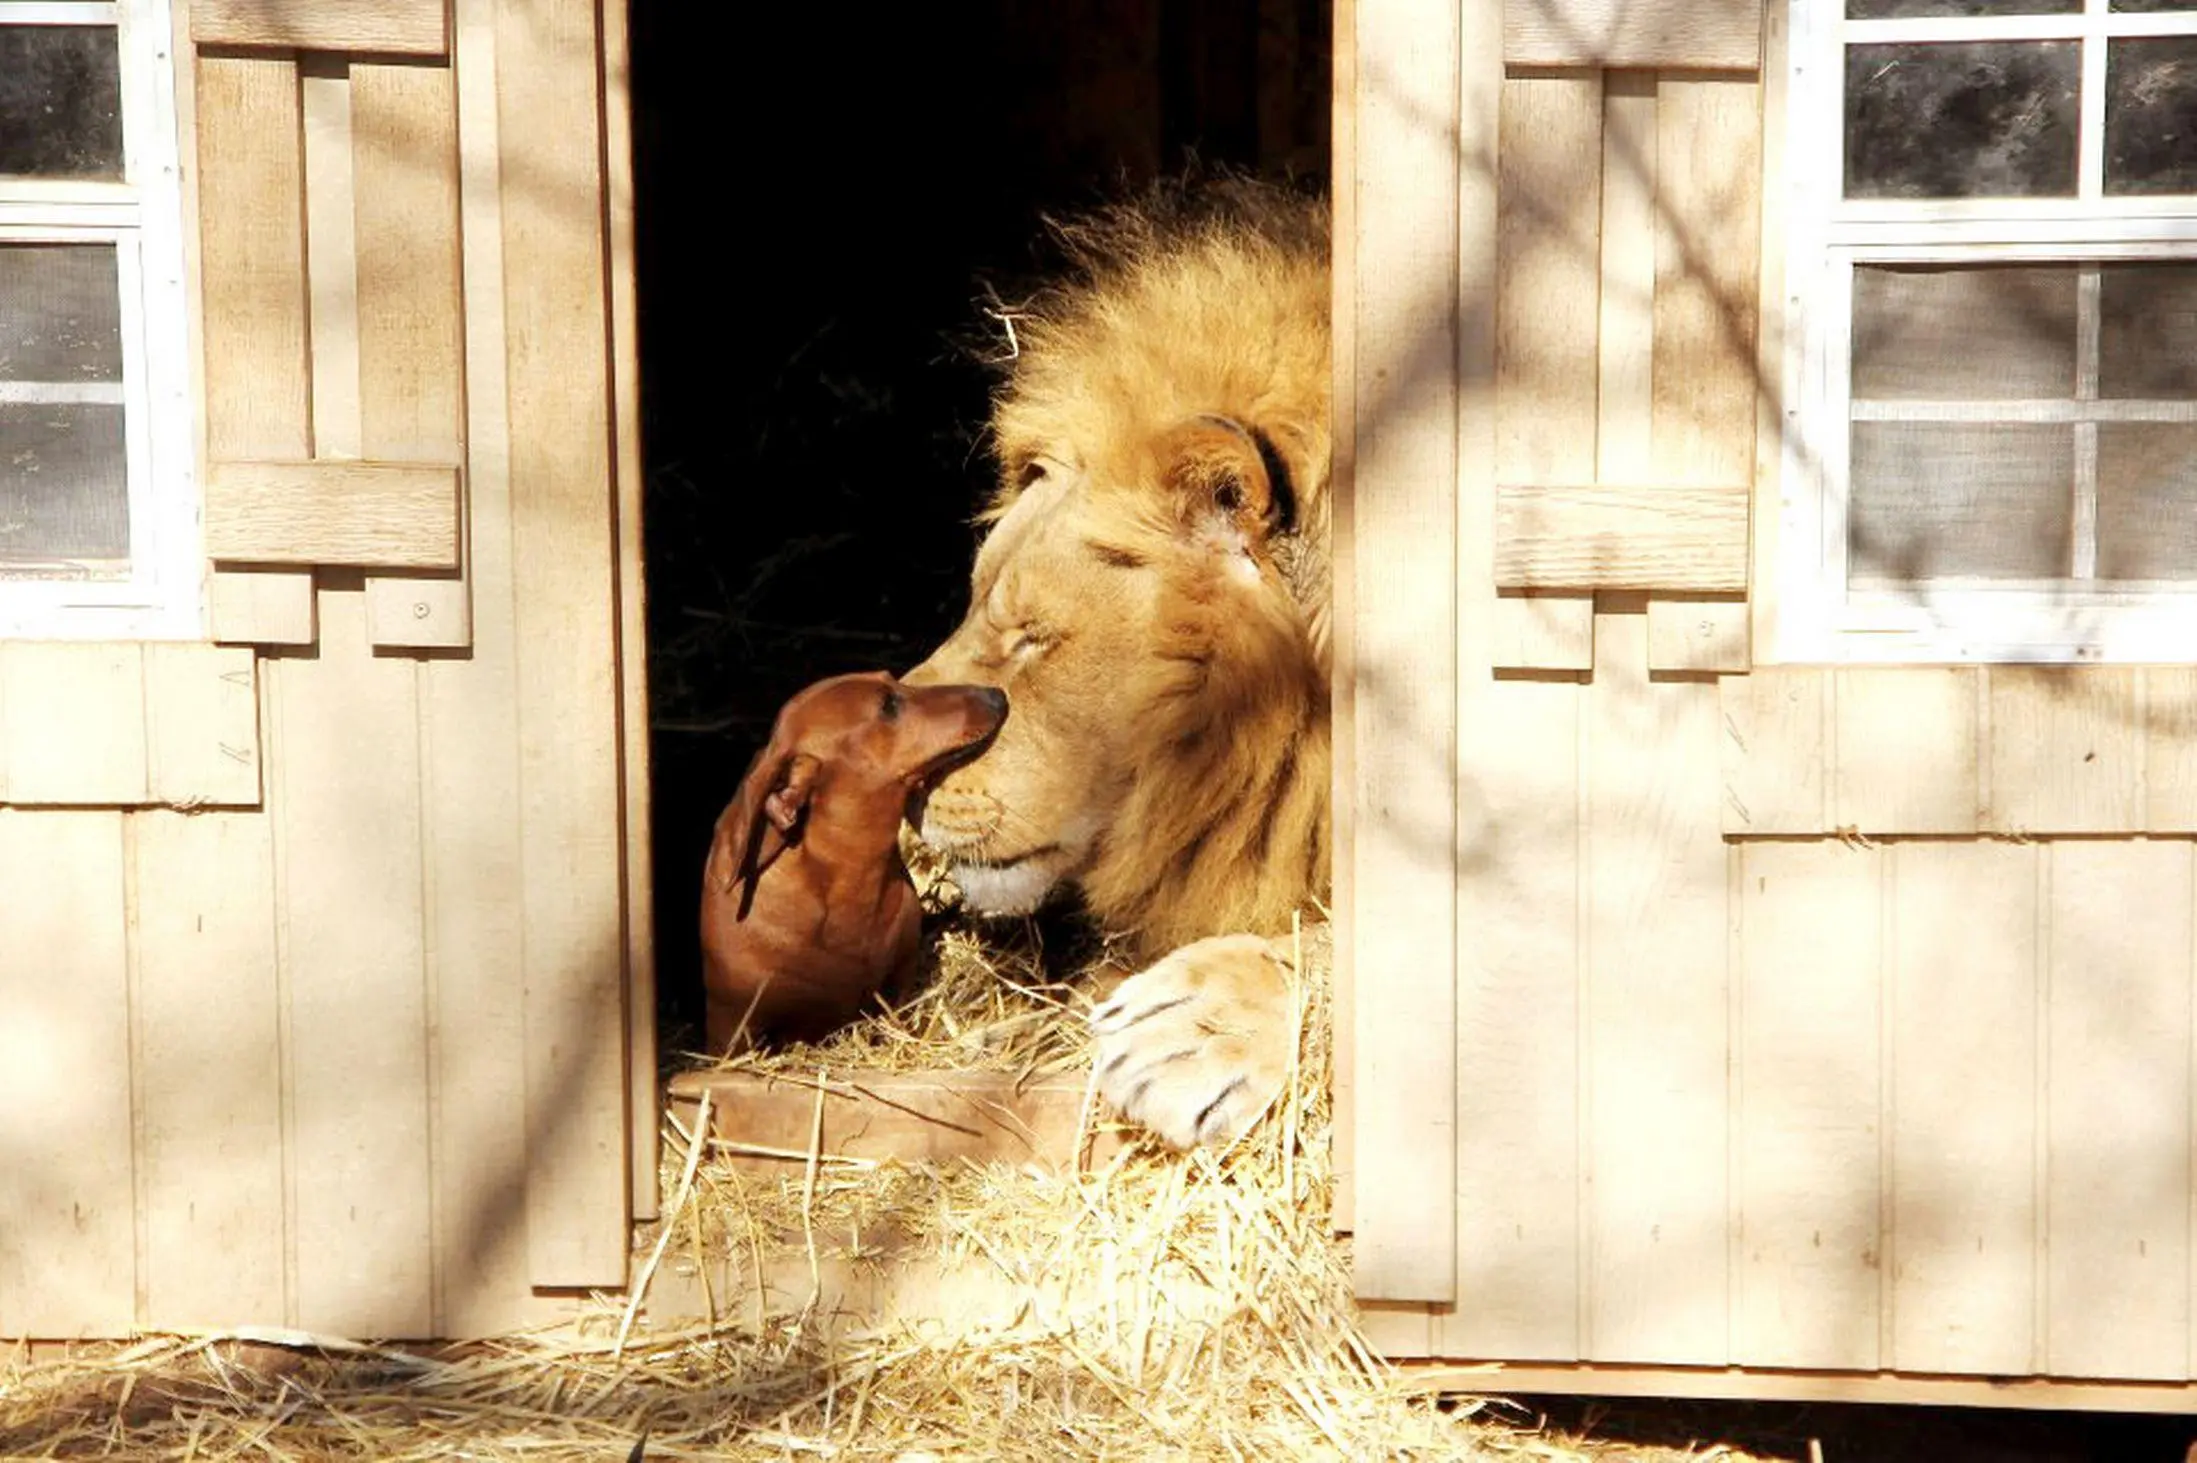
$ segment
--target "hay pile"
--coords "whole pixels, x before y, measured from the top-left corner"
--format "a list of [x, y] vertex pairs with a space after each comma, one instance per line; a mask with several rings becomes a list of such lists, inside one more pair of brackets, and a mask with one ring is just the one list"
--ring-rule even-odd
[[[671, 1120], [664, 1220], [637, 1237], [652, 1285], [636, 1304], [606, 1297], [559, 1331], [441, 1349], [255, 1344], [254, 1338], [152, 1338], [130, 1348], [83, 1348], [64, 1358], [0, 1360], [0, 1456], [166, 1459], [839, 1459], [1648, 1458], [1687, 1454], [1592, 1450], [1479, 1419], [1480, 1405], [1412, 1396], [1366, 1348], [1350, 1317], [1347, 1254], [1329, 1235], [1329, 1029], [1325, 950], [1315, 931], [1302, 940], [1304, 1039], [1288, 1098], [1230, 1150], [1182, 1156], [1135, 1144], [1087, 1172], [832, 1161], [822, 1152], [769, 1173], [732, 1166]], [[1082, 1069], [1081, 989], [1044, 980], [1035, 948], [954, 929], [940, 945], [938, 980], [910, 1006], [819, 1047], [742, 1061], [796, 1071], [968, 1066], [1035, 1074]], [[866, 1275], [874, 1284], [867, 1302], [847, 1286]]]

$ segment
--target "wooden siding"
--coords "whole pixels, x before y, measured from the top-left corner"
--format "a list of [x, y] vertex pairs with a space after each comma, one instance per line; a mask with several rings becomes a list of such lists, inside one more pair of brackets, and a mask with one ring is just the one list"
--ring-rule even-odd
[[[1493, 177], [1495, 218], [1460, 212], [1458, 277], [1471, 289], [1476, 248], [1493, 248], [1493, 436], [1488, 483], [1457, 461], [1456, 914], [1455, 1082], [1392, 1134], [1396, 1081], [1433, 1073], [1403, 1029], [1423, 1012], [1430, 915], [1408, 922], [1412, 959], [1366, 929], [1368, 880], [1392, 894], [1401, 851], [1367, 771], [1406, 754], [1399, 723], [1372, 714], [1380, 665], [1356, 667], [1353, 933], [1354, 1221], [1381, 1241], [1361, 1284], [1369, 1333], [1389, 1355], [1506, 1364], [1463, 1385], [1989, 1402], [2008, 1382], [2062, 1405], [2197, 1406], [2197, 1148], [2197, 672], [2185, 667], [1751, 668], [1763, 627], [1764, 495], [1774, 495], [1780, 226], [1761, 209], [1761, 166], [1783, 120], [1729, 28], [1684, 55], [1639, 51], [1649, 69], [1596, 70], [1621, 52], [1610, 7], [1510, 0], [1495, 153], [1464, 146], [1460, 197]], [[1434, 346], [1366, 328], [1402, 264], [1367, 267], [1402, 215], [1363, 180], [1352, 192], [1356, 332], [1341, 375], [1356, 410], [1355, 643], [1361, 655], [1402, 630], [1405, 602], [1366, 593], [1369, 576], [1426, 546], [1422, 526], [1376, 504], [1368, 454], [1393, 455], [1390, 384]], [[1442, 68], [1364, 16], [1354, 33], [1360, 76], [1426, 81]], [[1455, 1112], [1454, 1228], [1437, 1236], [1401, 1232], [1444, 1215], [1398, 1194], [1441, 1181], [1423, 1148]], [[1720, 8], [1641, 6], [1638, 24], [1708, 36]], [[1362, 81], [1353, 114], [1360, 169], [1383, 101]], [[1434, 1237], [1453, 1246], [1454, 1293], [1411, 1305], [1444, 1277], [1423, 1252]], [[1471, 400], [1482, 361], [1449, 341], [1457, 401]], [[1759, 39], [1782, 65], [1783, 9], [1770, 6]], [[1560, 20], [1574, 25], [1568, 51], [1532, 39]], [[1466, 0], [1467, 30], [1494, 14], [1494, 0]], [[1443, 605], [1413, 599], [1414, 626], [1441, 620]]]
[[[623, 775], [622, 707], [639, 702], [638, 606], [623, 604], [612, 524], [624, 510], [608, 424], [630, 413], [631, 361], [612, 379], [611, 251], [601, 148], [598, 36], [594, 6], [456, 0], [450, 65], [219, 51], [195, 58], [205, 235], [198, 243], [207, 448], [215, 464], [304, 463], [304, 477], [349, 484], [373, 460], [433, 466], [444, 540], [462, 553], [463, 580], [370, 567], [225, 565], [211, 577], [217, 635], [260, 647], [0, 644], [0, 1007], [0, 1166], [17, 1178], [0, 1203], [0, 1336], [67, 1337], [167, 1328], [285, 1325], [350, 1336], [474, 1336], [563, 1318], [574, 1289], [625, 1282], [630, 1122], [654, 1141], [653, 1087], [628, 1086], [627, 964], [648, 954], [624, 840], [646, 841], [645, 788]], [[518, 42], [524, 85], [498, 86]]]

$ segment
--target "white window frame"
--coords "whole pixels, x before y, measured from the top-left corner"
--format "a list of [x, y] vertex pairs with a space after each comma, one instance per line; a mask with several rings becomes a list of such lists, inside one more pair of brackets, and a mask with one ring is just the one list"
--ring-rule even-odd
[[[99, 3], [35, 3], [13, 0], [0, 13], [9, 24], [114, 26], [117, 32], [124, 149], [124, 181], [0, 179], [0, 243], [114, 244], [119, 288], [131, 568], [127, 578], [89, 579], [8, 578], [0, 566], [0, 638], [71, 639], [201, 639], [205, 574], [192, 414], [172, 16], [169, 0], [105, 0]], [[74, 399], [114, 400], [93, 386]]]
[[[1769, 660], [1788, 663], [2197, 662], [2197, 580], [2158, 584], [1934, 580], [1899, 590], [1848, 587], [1846, 557], [1853, 267], [1873, 263], [2197, 261], [2197, 197], [2104, 197], [2102, 190], [2105, 37], [2197, 35], [2197, 11], [2117, 14], [2092, 0], [2077, 14], [1848, 21], [1843, 0], [1791, 0], [1782, 192], [1786, 202], [1785, 333], [1775, 629]], [[1844, 200], [1844, 45], [1848, 43], [2065, 39], [2096, 37], [2083, 49], [2078, 193], [2074, 199]], [[2096, 290], [2092, 273], [2078, 289], [2080, 348], [2095, 352]], [[2079, 489], [2074, 527], [2079, 555], [2095, 529]], [[1994, 418], [2018, 416], [2022, 403], [1993, 403]], [[2053, 410], [2036, 402], [2036, 420]]]

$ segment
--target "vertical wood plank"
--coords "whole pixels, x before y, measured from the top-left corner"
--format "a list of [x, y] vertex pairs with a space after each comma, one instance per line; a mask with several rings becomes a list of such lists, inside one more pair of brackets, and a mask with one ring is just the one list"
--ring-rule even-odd
[[[352, 160], [355, 173], [356, 304], [361, 440], [365, 456], [384, 460], [462, 463], [461, 426], [465, 395], [461, 356], [458, 128], [453, 72], [443, 67], [355, 63], [351, 66]], [[375, 645], [452, 648], [470, 643], [470, 601], [462, 577], [375, 576], [367, 580], [369, 631]]]
[[1588, 697], [1586, 862], [1589, 947], [1583, 1042], [1588, 1095], [1589, 1357], [1595, 1361], [1720, 1365], [1727, 1357], [1729, 1280], [1727, 1263], [1728, 869], [1716, 811], [1721, 792], [1717, 688], [1709, 683], [1649, 681], [1644, 613], [1597, 615], [1596, 672]]
[[1491, 658], [1494, 670], [1588, 670], [1592, 668], [1594, 604], [1592, 595], [1501, 595], [1492, 603]]
[[456, 0], [455, 33], [462, 181], [468, 483], [468, 572], [476, 607], [470, 657], [424, 660], [420, 672], [430, 961], [436, 1016], [436, 1242], [443, 1282], [437, 1326], [451, 1336], [482, 1336], [540, 1319], [529, 1294], [526, 1195], [527, 1113], [515, 1096], [526, 1091], [525, 960], [524, 866], [520, 850], [517, 677], [505, 351], [494, 0]]
[[660, 1132], [652, 842], [650, 814], [650, 750], [645, 609], [644, 503], [646, 480], [641, 452], [632, 125], [626, 8], [608, 5], [602, 9], [605, 140], [607, 167], [615, 466], [618, 504], [618, 592], [623, 766], [628, 1052], [628, 1137], [633, 1218], [652, 1220], [658, 1215]]
[[1598, 343], [1598, 415], [1596, 480], [1605, 483], [1640, 483], [1652, 472], [1654, 309], [1656, 254], [1656, 82], [1651, 72], [1608, 72], [1604, 84], [1603, 170]]
[[[1455, 1289], [1455, 942], [1459, 584], [1467, 571], [1458, 550], [1460, 308], [1466, 292], [1483, 308], [1489, 259], [1460, 260], [1463, 176], [1490, 162], [1495, 100], [1486, 77], [1473, 77], [1474, 96], [1490, 91], [1460, 137], [1449, 122], [1461, 116], [1460, 8], [1435, 0], [1358, 0], [1355, 35], [1361, 76], [1356, 141], [1356, 487], [1353, 495], [1356, 615], [1344, 632], [1355, 638], [1354, 937], [1355, 1158], [1361, 1190], [1382, 1194], [1382, 1204], [1357, 1208], [1354, 1250], [1357, 1294], [1371, 1300], [1448, 1302]], [[1397, 999], [1407, 979], [1415, 996]]]
[[137, 644], [75, 644], [60, 642], [0, 641], [0, 705], [7, 717], [0, 725], [0, 765], [6, 768], [6, 798], [14, 805], [124, 805], [142, 803], [147, 793], [143, 657]]
[[1741, 1114], [1737, 1136], [1741, 1257], [1732, 1359], [1742, 1365], [1871, 1371], [1879, 1366], [1881, 1048], [1880, 854], [1827, 841], [1741, 845]]
[[110, 811], [0, 811], [0, 1058], [0, 1259], [0, 1336], [62, 1338], [126, 1334], [135, 1321], [136, 1293], [132, 1098], [122, 814]]
[[143, 648], [148, 791], [151, 802], [182, 806], [256, 806], [261, 798], [256, 662], [250, 651], [188, 644], [147, 643]]
[[1668, 74], [1659, 80], [1656, 107], [1656, 232], [1654, 261], [1653, 450], [1658, 480], [1682, 484], [1751, 482], [1755, 456], [1755, 317], [1760, 194], [1760, 83], [1753, 77], [1688, 78]]
[[1459, 989], [1458, 1031], [1474, 1055], [1459, 1089], [1458, 1298], [1438, 1327], [1440, 1355], [1528, 1360], [1579, 1360], [1579, 1028], [1580, 826], [1579, 739], [1585, 688], [1568, 682], [1515, 681], [1497, 684], [1485, 704], [1491, 716], [1465, 731], [1464, 773], [1475, 802], [1467, 807], [1458, 910], [1468, 965]]
[[[201, 56], [194, 81], [199, 167], [195, 170], [204, 370], [205, 449], [210, 458], [301, 459], [312, 446], [303, 201], [302, 126], [296, 65], [287, 57]], [[215, 575], [208, 609], [214, 639], [232, 643], [309, 643], [313, 632], [313, 578], [308, 570], [260, 571], [239, 582], [227, 571]]]
[[1598, 323], [1602, 149], [1602, 92], [1599, 72], [1506, 79], [1502, 84], [1497, 190], [1498, 211], [1495, 343], [1497, 480], [1516, 483], [1593, 481], [1598, 387]]
[[619, 759], [611, 442], [596, 7], [591, 0], [507, 0], [498, 10], [497, 59], [513, 512], [513, 575], [528, 588], [517, 606], [521, 826], [525, 891], [529, 1245], [534, 1282], [554, 1286], [622, 1286], [626, 1276], [627, 1169]]
[[1357, 690], [1355, 678], [1356, 560], [1355, 501], [1357, 326], [1356, 136], [1357, 90], [1355, 0], [1336, 0], [1332, 10], [1331, 189], [1331, 562], [1331, 737], [1330, 814], [1333, 917], [1332, 1100], [1333, 1228], [1341, 1234], [1355, 1225], [1356, 1164], [1355, 823]]
[[1890, 1103], [1892, 1368], [1911, 1372], [2028, 1375], [2039, 1364], [2033, 1353], [2034, 1265], [2040, 1235], [2036, 1202], [2037, 1066], [2037, 846], [1917, 841], [1890, 848], [1893, 943], [1889, 993], [1893, 1099]]
[[1759, 669], [1749, 676], [1724, 678], [1719, 684], [1723, 737], [1722, 831], [1732, 835], [1819, 834], [1829, 831], [1831, 701], [1834, 687], [1830, 674], [1819, 669]]
[[412, 1337], [432, 1334], [427, 1024], [424, 994], [419, 742], [414, 667], [410, 662], [373, 657], [365, 638], [363, 594], [352, 575], [348, 586], [321, 593], [322, 646], [318, 657], [271, 660], [265, 668], [274, 702], [275, 837], [280, 870], [282, 949], [288, 995], [286, 1044], [290, 1053], [297, 1325], [349, 1335]]
[[1965, 668], [1894, 668], [1837, 671], [1833, 826], [1867, 833], [1948, 834], [1976, 832], [1979, 808], [1977, 712], [1979, 672]]
[[2058, 842], [2048, 846], [2050, 919], [2048, 1019], [2048, 1323], [2045, 1368], [2059, 1377], [2185, 1378], [2190, 1374], [2191, 844], [2176, 842]]
[[1983, 825], [1989, 830], [2019, 833], [2120, 833], [2142, 828], [2145, 814], [2142, 720], [2139, 672], [2125, 667], [2060, 668], [1996, 666], [1989, 669], [1989, 801]]
[[132, 814], [139, 1082], [141, 1093], [141, 1198], [145, 1231], [145, 1326], [181, 1329], [281, 1324], [285, 1317], [282, 1099], [271, 824], [262, 814]]
[[2144, 704], [2146, 827], [2153, 832], [2197, 832], [2197, 667], [2148, 667], [2143, 670]]
[[[1779, 639], [1780, 584], [1777, 571], [1782, 465], [1786, 412], [1785, 251], [1785, 206], [1757, 206], [1761, 221], [1756, 292], [1755, 488], [1750, 540], [1751, 655], [1766, 658]], [[1761, 155], [1771, 161], [1786, 157], [1787, 67], [1789, 63], [1789, 18], [1785, 0], [1763, 0]], [[1771, 162], [1771, 176], [1784, 175], [1782, 161]]]

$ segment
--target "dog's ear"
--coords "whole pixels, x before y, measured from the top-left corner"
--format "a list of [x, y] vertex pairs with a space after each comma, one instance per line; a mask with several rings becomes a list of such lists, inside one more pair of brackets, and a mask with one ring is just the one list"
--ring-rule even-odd
[[1289, 528], [1288, 487], [1277, 460], [1251, 431], [1231, 418], [1199, 415], [1169, 430], [1157, 443], [1163, 480], [1173, 495], [1178, 520], [1188, 533], [1242, 549], [1263, 543], [1271, 533]]
[[774, 779], [773, 787], [763, 801], [763, 812], [772, 827], [791, 841], [813, 793], [814, 783], [820, 768], [819, 759], [807, 753], [795, 753], [781, 765]]
[[792, 844], [798, 843], [801, 818], [812, 795], [820, 763], [810, 754], [781, 752], [767, 747], [751, 765], [734, 801], [718, 820], [707, 866], [707, 880], [718, 892], [728, 892], [743, 879], [749, 886], [740, 911], [744, 918], [757, 878]]

